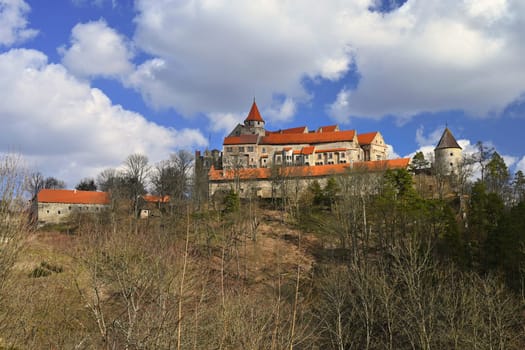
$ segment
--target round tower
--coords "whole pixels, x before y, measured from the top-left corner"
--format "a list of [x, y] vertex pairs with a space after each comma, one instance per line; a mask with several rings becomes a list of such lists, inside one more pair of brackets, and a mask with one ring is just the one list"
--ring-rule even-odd
[[446, 174], [449, 174], [454, 172], [457, 173], [462, 160], [462, 149], [457, 142], [451, 131], [446, 127], [442, 135], [438, 144], [434, 150], [435, 162], [435, 167], [438, 172]]

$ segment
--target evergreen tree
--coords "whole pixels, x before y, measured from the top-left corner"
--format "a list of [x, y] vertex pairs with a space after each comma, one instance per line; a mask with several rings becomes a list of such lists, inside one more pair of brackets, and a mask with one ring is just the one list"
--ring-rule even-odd
[[491, 260], [495, 253], [485, 250], [485, 256], [482, 256], [482, 247], [486, 245], [486, 240], [496, 232], [500, 220], [504, 213], [504, 205], [502, 200], [497, 193], [487, 193], [485, 184], [479, 180], [473, 186], [470, 198], [468, 214], [468, 244], [471, 248], [472, 259], [478, 261], [482, 267], [487, 268], [492, 264]]
[[95, 180], [91, 178], [84, 178], [77, 184], [75, 188], [76, 190], [89, 191], [96, 191], [97, 189], [97, 187], [95, 183]]
[[327, 182], [323, 191], [323, 199], [324, 205], [325, 205], [329, 208], [335, 203], [336, 197], [339, 191], [339, 187], [335, 178], [332, 177], [327, 180]]
[[512, 189], [514, 200], [519, 203], [519, 202], [523, 202], [525, 199], [525, 176], [521, 170], [520, 170], [515, 173], [515, 174], [514, 178], [512, 182]]
[[503, 158], [496, 152], [494, 152], [490, 160], [487, 164], [485, 178], [486, 188], [488, 192], [495, 193], [499, 194], [502, 198], [506, 197], [508, 190], [508, 185], [510, 177], [510, 174], [508, 169]]
[[419, 151], [413, 156], [412, 161], [409, 167], [411, 171], [416, 172], [424, 169], [428, 169], [430, 166], [430, 161], [426, 160], [424, 155], [423, 152]]

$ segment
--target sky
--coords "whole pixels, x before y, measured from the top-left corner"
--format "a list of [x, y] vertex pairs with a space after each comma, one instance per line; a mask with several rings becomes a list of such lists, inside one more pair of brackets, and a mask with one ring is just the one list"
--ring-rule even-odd
[[224, 0], [0, 0], [0, 153], [20, 153], [30, 169], [64, 180], [71, 189], [84, 177], [94, 177], [105, 168], [118, 167], [131, 153], [143, 153], [155, 164], [181, 149], [190, 151], [221, 148], [223, 138], [248, 115], [254, 97], [269, 131], [305, 125], [311, 130], [324, 125], [338, 124], [341, 129], [352, 129], [360, 133], [379, 131], [391, 148], [390, 157], [407, 157], [418, 150], [430, 153], [447, 125], [465, 151], [472, 152], [477, 141], [495, 148], [504, 158], [511, 171], [525, 170], [525, 1], [519, 0]]

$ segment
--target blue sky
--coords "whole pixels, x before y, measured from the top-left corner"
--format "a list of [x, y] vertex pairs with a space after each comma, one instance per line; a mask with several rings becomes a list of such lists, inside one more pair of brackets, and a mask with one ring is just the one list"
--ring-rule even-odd
[[416, 150], [431, 151], [446, 124], [468, 152], [478, 140], [490, 145], [504, 156], [511, 170], [525, 169], [525, 139], [522, 135], [525, 124], [525, 3], [521, 0], [355, 0], [351, 1], [277, 0], [253, 1], [233, 0], [0, 0], [0, 119], [0, 152], [16, 151], [22, 154], [30, 169], [63, 179], [72, 187], [83, 177], [94, 176], [107, 167], [118, 167], [129, 153], [145, 153], [153, 164], [179, 149], [221, 148], [223, 137], [247, 115], [254, 96], [269, 130], [306, 125], [311, 129], [324, 125], [339, 124], [342, 129], [354, 129], [358, 132], [380, 131], [392, 149], [391, 156], [411, 156]]

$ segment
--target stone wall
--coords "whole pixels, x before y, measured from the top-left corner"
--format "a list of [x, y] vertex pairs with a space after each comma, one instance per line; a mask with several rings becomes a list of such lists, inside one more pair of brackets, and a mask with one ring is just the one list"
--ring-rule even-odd
[[105, 209], [109, 207], [108, 205], [94, 204], [78, 204], [56, 203], [38, 203], [38, 208], [37, 221], [38, 225], [53, 223], [58, 223], [67, 222], [70, 217], [73, 213], [98, 213]]

